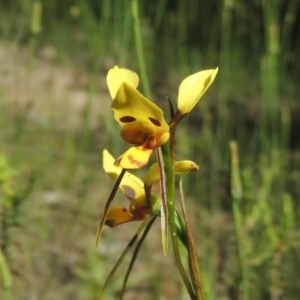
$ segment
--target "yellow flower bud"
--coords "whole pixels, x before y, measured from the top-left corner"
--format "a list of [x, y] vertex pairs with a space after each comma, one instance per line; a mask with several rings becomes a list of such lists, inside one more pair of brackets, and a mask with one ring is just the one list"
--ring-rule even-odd
[[[174, 170], [175, 174], [182, 174], [197, 171], [199, 170], [199, 166], [194, 162], [190, 160], [183, 160], [181, 161], [175, 161], [174, 164]], [[151, 186], [155, 181], [159, 180], [160, 177], [158, 164], [154, 163], [150, 168], [148, 172], [146, 177], [145, 182], [147, 186]]]
[[175, 161], [174, 166], [174, 170], [175, 174], [181, 174], [185, 173], [194, 172], [199, 170], [199, 166], [194, 162], [190, 160], [184, 160], [180, 161]]

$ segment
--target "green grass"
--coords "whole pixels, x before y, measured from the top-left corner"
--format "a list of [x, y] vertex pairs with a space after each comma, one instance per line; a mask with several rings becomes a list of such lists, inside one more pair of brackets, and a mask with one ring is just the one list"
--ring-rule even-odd
[[[200, 164], [200, 172], [183, 177], [191, 221], [200, 257], [207, 299], [298, 299], [300, 271], [299, 196], [300, 165], [299, 138], [296, 134], [299, 122], [294, 113], [300, 110], [298, 84], [300, 68], [297, 11], [300, 5], [294, 0], [286, 2], [258, 1], [239, 2], [199, 1], [169, 1], [157, 0], [148, 4], [139, 2], [145, 61], [152, 96], [166, 108], [164, 97], [168, 95], [175, 104], [179, 82], [187, 75], [197, 70], [219, 66], [220, 72], [216, 82], [192, 114], [183, 122], [178, 134], [178, 158], [192, 159]], [[110, 102], [105, 83], [106, 71], [115, 64], [138, 70], [138, 57], [135, 50], [130, 1], [104, 1], [78, 1], [79, 16], [70, 14], [71, 2], [43, 1], [42, 32], [33, 34], [30, 27], [33, 1], [0, 1], [0, 158], [0, 299], [95, 299], [108, 273], [139, 224], [131, 224], [113, 230], [105, 228], [99, 250], [95, 246], [95, 235], [99, 215], [112, 185], [101, 169], [101, 151], [106, 146], [117, 156], [125, 146], [120, 140], [118, 127], [109, 108]], [[184, 299], [185, 295], [171, 258], [163, 256], [160, 240], [160, 231], [158, 223], [142, 248], [130, 278], [128, 298], [156, 299], [167, 294], [172, 299]], [[108, 290], [108, 299], [114, 299], [121, 286], [127, 259]], [[239, 147], [239, 164], [231, 168], [232, 159], [229, 143], [234, 139]], [[119, 194], [117, 201], [124, 201]]]

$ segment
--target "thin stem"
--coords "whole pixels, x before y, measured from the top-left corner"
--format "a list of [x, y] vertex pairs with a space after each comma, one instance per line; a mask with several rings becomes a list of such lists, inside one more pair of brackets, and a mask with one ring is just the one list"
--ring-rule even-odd
[[160, 180], [160, 190], [162, 202], [161, 207], [161, 222], [162, 238], [162, 242], [164, 254], [165, 255], [167, 254], [168, 246], [168, 206], [167, 202], [166, 185], [166, 181], [164, 167], [164, 162], [160, 148], [157, 148], [156, 150], [158, 166], [159, 166]]
[[132, 238], [125, 249], [124, 250], [119, 258], [113, 268], [110, 272], [100, 292], [100, 294], [98, 300], [102, 300], [104, 295], [105, 290], [109, 282], [112, 278], [115, 273], [123, 260], [125, 256], [129, 251], [132, 247], [138, 238], [148, 225], [153, 222], [153, 217], [147, 219], [141, 224], [136, 233]]
[[148, 76], [147, 75], [145, 60], [143, 49], [140, 20], [139, 15], [139, 13], [138, 0], [131, 0], [131, 10], [133, 21], [135, 44], [136, 51], [140, 73], [141, 80], [143, 85], [144, 93], [148, 98], [151, 98], [151, 94]]
[[122, 169], [122, 170], [116, 181], [114, 186], [105, 205], [103, 213], [101, 215], [99, 224], [96, 237], [96, 245], [97, 247], [100, 239], [103, 226], [106, 220], [109, 209], [111, 203], [114, 198], [122, 179], [126, 171], [126, 169]]
[[[179, 249], [178, 240], [176, 229], [175, 216], [175, 205], [174, 201], [175, 197], [175, 178], [173, 168], [172, 160], [172, 156], [170, 152], [170, 146], [168, 142], [161, 146], [162, 151], [164, 164], [164, 170], [166, 177], [166, 188], [168, 215], [168, 220], [171, 232], [171, 237], [173, 250], [177, 267], [184, 282], [189, 294], [192, 299], [196, 299], [195, 293], [188, 277], [182, 263]], [[139, 12], [138, 7], [138, 0], [131, 0], [131, 8], [134, 28], [135, 44], [140, 72], [145, 94], [148, 98], [152, 98], [150, 93], [149, 82], [146, 71], [145, 61], [142, 44], [142, 40], [140, 28]]]
[[137, 244], [133, 254], [124, 279], [121, 294], [121, 300], [124, 294], [128, 279], [140, 249], [148, 233], [157, 217], [157, 215], [153, 215], [149, 220], [147, 220], [146, 226], [143, 227], [146, 227], [143, 231], [142, 235], [140, 239]]
[[240, 264], [242, 276], [242, 287], [244, 299], [247, 300], [251, 298], [251, 295], [249, 285], [249, 276], [247, 260], [247, 253], [246, 248], [244, 242], [245, 236], [243, 222], [244, 224], [243, 215], [240, 206], [242, 202], [243, 198], [243, 190], [241, 178], [240, 174], [239, 159], [239, 155], [238, 144], [234, 141], [229, 142], [230, 155], [231, 177], [230, 184], [232, 200], [232, 210], [233, 214], [235, 231], [237, 239], [238, 253]]
[[187, 238], [188, 245], [189, 267], [192, 280], [194, 288], [199, 299], [205, 300], [205, 296], [203, 292], [203, 289], [202, 278], [195, 245], [195, 243], [193, 239], [189, 221], [188, 220], [187, 213], [185, 205], [184, 195], [182, 185], [182, 181], [180, 181], [179, 187], [180, 197], [180, 201], [184, 219], [185, 223]]

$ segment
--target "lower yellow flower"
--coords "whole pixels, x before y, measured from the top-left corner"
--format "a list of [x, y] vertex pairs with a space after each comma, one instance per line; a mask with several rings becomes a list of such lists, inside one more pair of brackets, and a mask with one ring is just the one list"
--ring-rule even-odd
[[[129, 172], [125, 173], [120, 183], [119, 187], [124, 195], [130, 201], [129, 208], [119, 207], [114, 207], [109, 209], [105, 224], [111, 227], [119, 225], [126, 222], [143, 220], [152, 215], [160, 213], [160, 198], [153, 193], [149, 195], [150, 199], [146, 199], [145, 185], [151, 190], [152, 185], [160, 178], [158, 164], [154, 163], [149, 170], [146, 177], [145, 182], [144, 182], [138, 177]], [[105, 149], [103, 152], [103, 167], [105, 172], [115, 181], [116, 181], [123, 168], [115, 166], [115, 158]], [[197, 171], [200, 167], [192, 161], [188, 160], [174, 161], [174, 170], [175, 174], [182, 174]]]
[[[159, 204], [159, 199], [155, 195], [151, 195], [149, 201], [147, 201], [144, 187], [144, 183], [141, 179], [134, 175], [128, 172], [126, 172], [121, 182], [119, 187], [125, 196], [130, 202], [129, 206], [128, 208], [120, 207], [113, 207], [109, 209], [108, 214], [106, 218], [105, 224], [111, 227], [114, 227], [121, 224], [132, 221], [138, 221], [143, 220], [152, 215], [159, 212], [160, 208], [156, 206]], [[123, 168], [114, 166], [115, 160], [111, 154], [105, 149], [103, 152], [103, 166], [104, 170], [113, 180], [117, 179]]]

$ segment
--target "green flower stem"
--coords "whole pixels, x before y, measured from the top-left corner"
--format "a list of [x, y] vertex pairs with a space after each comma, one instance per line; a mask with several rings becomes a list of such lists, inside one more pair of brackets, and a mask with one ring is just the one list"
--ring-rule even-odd
[[180, 201], [184, 219], [185, 223], [187, 239], [187, 247], [189, 259], [189, 265], [190, 273], [195, 292], [196, 292], [197, 298], [197, 299], [201, 299], [204, 300], [205, 296], [203, 292], [203, 287], [199, 262], [198, 261], [197, 253], [194, 240], [192, 236], [192, 234], [189, 221], [188, 220], [187, 212], [186, 210], [183, 189], [181, 180], [179, 186], [180, 197]]
[[186, 287], [191, 299], [198, 299], [194, 292], [193, 288], [187, 275], [181, 260], [181, 257], [179, 249], [177, 231], [176, 232], [175, 211], [175, 201], [174, 203], [175, 195], [175, 177], [172, 162], [170, 150], [169, 143], [166, 143], [161, 146], [164, 163], [164, 168], [166, 176], [166, 191], [167, 197], [168, 215], [168, 219], [170, 228], [171, 236], [172, 246], [177, 267]]
[[134, 38], [137, 57], [140, 70], [140, 74], [141, 80], [143, 85], [144, 93], [147, 97], [151, 99], [151, 94], [148, 76], [147, 77], [146, 67], [143, 49], [141, 30], [140, 21], [139, 15], [138, 0], [131, 0], [131, 12], [133, 20]]
[[156, 149], [157, 156], [157, 160], [159, 167], [160, 182], [161, 206], [160, 214], [161, 218], [162, 241], [162, 242], [164, 254], [165, 256], [167, 255], [168, 247], [168, 213], [167, 196], [165, 183], [166, 181], [164, 167], [164, 162], [160, 147]]
[[[166, 194], [167, 198], [168, 218], [171, 234], [172, 245], [176, 264], [178, 269], [187, 289], [191, 299], [197, 299], [192, 286], [184, 268], [181, 260], [176, 229], [175, 216], [175, 205], [174, 201], [175, 197], [175, 178], [173, 168], [172, 160], [172, 156], [170, 152], [170, 147], [169, 142], [161, 146], [164, 163], [164, 169], [166, 176]], [[142, 44], [142, 37], [140, 29], [141, 28], [140, 23], [139, 15], [138, 0], [131, 0], [131, 11], [133, 20], [134, 32], [135, 44], [140, 73], [145, 95], [149, 98], [152, 98], [151, 95], [149, 83], [146, 70], [144, 54]]]

